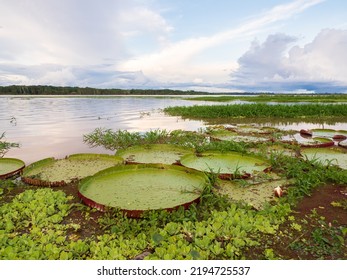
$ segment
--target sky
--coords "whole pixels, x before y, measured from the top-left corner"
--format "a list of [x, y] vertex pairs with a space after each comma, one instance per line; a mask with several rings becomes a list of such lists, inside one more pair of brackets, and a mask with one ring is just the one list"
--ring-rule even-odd
[[170, 89], [204, 91], [217, 93], [230, 92], [290, 92], [295, 93], [318, 92], [336, 92], [347, 93], [347, 1], [341, 0], [135, 0], [0, 0], [0, 86], [13, 85], [43, 85], [133, 89]]

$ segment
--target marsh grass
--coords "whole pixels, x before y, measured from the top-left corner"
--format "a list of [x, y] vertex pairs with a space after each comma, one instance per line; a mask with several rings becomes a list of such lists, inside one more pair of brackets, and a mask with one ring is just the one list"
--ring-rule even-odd
[[164, 109], [164, 112], [169, 115], [176, 116], [180, 116], [184, 118], [202, 119], [221, 118], [290, 118], [304, 118], [308, 117], [313, 118], [321, 118], [342, 117], [347, 116], [347, 106], [343, 104], [338, 104], [334, 105], [328, 104], [306, 104], [284, 105], [282, 104], [272, 105], [257, 103], [259, 104], [233, 104], [225, 105], [185, 106], [169, 107]]
[[199, 97], [185, 98], [185, 100], [200, 101], [228, 102], [233, 101], [237, 101], [260, 102], [317, 102], [326, 103], [347, 102], [347, 95], [341, 94], [333, 94], [323, 95], [319, 94], [311, 95], [300, 95], [278, 94], [274, 95], [268, 94], [261, 94], [257, 96], [207, 96]]
[[110, 129], [96, 128], [92, 133], [84, 135], [84, 142], [93, 147], [96, 146], [102, 146], [107, 149], [112, 150], [124, 149], [133, 146], [151, 144], [172, 144], [179, 145], [185, 147], [198, 147], [206, 142], [206, 138], [202, 133], [198, 133], [186, 131], [178, 130], [171, 131], [156, 129], [158, 130], [151, 130], [144, 133], [134, 132], [129, 132], [125, 130], [120, 130], [114, 131]]

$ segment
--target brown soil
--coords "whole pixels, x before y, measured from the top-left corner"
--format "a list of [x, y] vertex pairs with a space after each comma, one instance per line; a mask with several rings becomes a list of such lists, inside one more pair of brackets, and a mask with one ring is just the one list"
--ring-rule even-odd
[[[303, 198], [294, 210], [295, 223], [301, 225], [301, 230], [293, 230], [292, 225], [293, 221], [288, 221], [279, 228], [284, 234], [277, 239], [273, 247], [276, 254], [283, 259], [347, 259], [347, 246], [346, 237], [341, 234], [339, 230], [341, 227], [347, 228], [347, 208], [334, 206], [334, 202], [343, 201], [347, 201], [347, 186], [334, 185], [333, 184], [319, 187], [313, 191], [311, 195]], [[336, 235], [340, 235], [345, 241], [343, 246], [337, 246]], [[314, 233], [321, 233], [325, 239], [321, 243], [319, 238], [314, 239]]]
[[347, 186], [330, 185], [326, 185], [315, 190], [310, 197], [305, 197], [298, 205], [296, 209], [297, 213], [295, 214], [299, 217], [303, 217], [311, 213], [312, 209], [316, 209], [318, 215], [326, 217], [326, 223], [336, 223], [342, 225], [347, 226], [347, 210], [340, 207], [333, 206], [331, 203], [347, 199]]

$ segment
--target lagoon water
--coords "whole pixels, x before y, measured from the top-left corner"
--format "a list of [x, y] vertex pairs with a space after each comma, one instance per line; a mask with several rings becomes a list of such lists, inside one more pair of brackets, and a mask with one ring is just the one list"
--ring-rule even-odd
[[[111, 154], [115, 151], [107, 151], [100, 147], [92, 148], [83, 142], [83, 135], [90, 133], [97, 128], [105, 128], [115, 130], [121, 129], [131, 131], [138, 131], [142, 132], [157, 129], [165, 129], [169, 131], [179, 129], [195, 131], [205, 126], [202, 121], [184, 120], [179, 117], [166, 116], [162, 111], [163, 108], [171, 106], [184, 106], [200, 104], [217, 104], [213, 102], [195, 101], [188, 101], [176, 96], [163, 96], [159, 97], [149, 96], [144, 97], [132, 96], [65, 97], [39, 96], [0, 96], [0, 135], [5, 132], [5, 141], [20, 143], [20, 148], [12, 148], [5, 157], [14, 157], [22, 159], [27, 164], [44, 158], [51, 157], [61, 158], [71, 154], [94, 152]], [[273, 125], [284, 129], [295, 129], [301, 126], [307, 129], [318, 128], [347, 129], [347, 122], [327, 125], [307, 123], [294, 124], [290, 123], [283, 124], [279, 123]]]

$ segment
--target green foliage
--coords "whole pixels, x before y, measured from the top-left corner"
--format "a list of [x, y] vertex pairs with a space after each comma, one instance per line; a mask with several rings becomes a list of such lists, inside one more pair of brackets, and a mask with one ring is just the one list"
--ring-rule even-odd
[[132, 90], [124, 89], [104, 89], [85, 87], [84, 88], [78, 87], [68, 87], [46, 86], [41, 85], [37, 86], [20, 86], [15, 85], [11, 86], [0, 86], [0, 95], [14, 95], [18, 94], [23, 95], [178, 95], [187, 94], [191, 95], [198, 94], [209, 94], [205, 92], [187, 91], [174, 90], [166, 89], [130, 89]]
[[129, 132], [125, 130], [119, 130], [115, 131], [108, 129], [96, 128], [92, 133], [84, 135], [84, 142], [92, 146], [102, 146], [108, 149], [113, 150], [124, 149], [133, 146], [151, 144], [162, 144], [160, 143], [180, 145], [186, 147], [192, 147], [201, 146], [206, 140], [203, 135], [198, 133], [179, 130], [175, 130], [171, 132], [164, 130], [156, 129], [158, 130], [151, 130], [144, 133], [134, 132]]
[[347, 102], [347, 96], [342, 94], [299, 94], [301, 95], [296, 94], [292, 95], [286, 94], [260, 94], [257, 96], [208, 96], [200, 97], [186, 98], [186, 100], [201, 101], [227, 102], [233, 101], [237, 101], [260, 102], [320, 102], [324, 103], [329, 102], [335, 103], [336, 102]]
[[[309, 217], [313, 224], [313, 229], [308, 237], [296, 240], [290, 245], [291, 249], [295, 250], [299, 250], [309, 256], [311, 256], [317, 259], [336, 259], [336, 255], [342, 255], [346, 250], [346, 228], [341, 226], [335, 226], [330, 223], [326, 222], [324, 217], [320, 216], [314, 211]], [[345, 257], [347, 256], [345, 253]]]
[[181, 116], [185, 118], [212, 119], [210, 118], [246, 118], [244, 117], [254, 118], [258, 117], [265, 118], [287, 118], [310, 117], [322, 117], [327, 118], [335, 116], [336, 117], [340, 117], [347, 116], [347, 107], [343, 104], [328, 105], [326, 104], [306, 104], [284, 105], [276, 104], [278, 105], [272, 105], [257, 103], [253, 104], [212, 105], [198, 106], [199, 105], [192, 106], [185, 106], [169, 107], [164, 109], [164, 112], [170, 115], [177, 116]]
[[0, 157], [3, 157], [6, 153], [6, 152], [12, 148], [20, 147], [18, 146], [20, 145], [16, 143], [12, 143], [1, 140], [5, 138], [5, 133], [1, 133], [3, 134], [0, 134]]
[[70, 206], [68, 202], [71, 198], [67, 197], [61, 190], [56, 192], [50, 189], [40, 189], [36, 190], [28, 190], [19, 194], [9, 203], [3, 204], [0, 208], [0, 259], [60, 259], [62, 251], [61, 245], [66, 241], [66, 232], [71, 226], [61, 224], [65, 216], [67, 216], [70, 210]]

